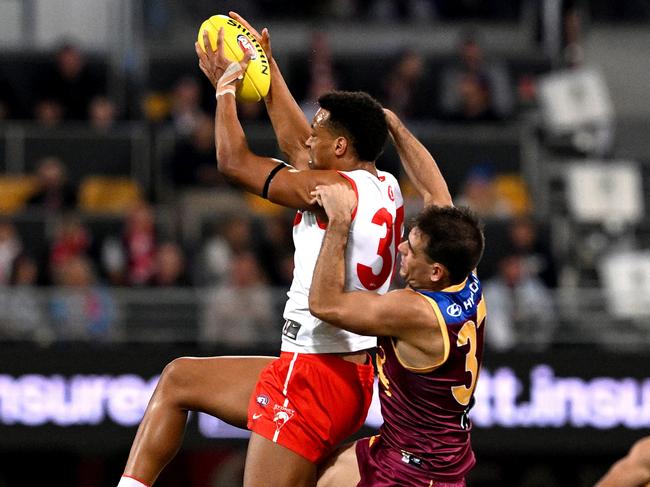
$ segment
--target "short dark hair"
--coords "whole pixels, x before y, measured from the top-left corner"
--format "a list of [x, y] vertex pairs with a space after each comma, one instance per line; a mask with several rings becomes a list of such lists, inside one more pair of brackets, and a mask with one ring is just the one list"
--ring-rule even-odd
[[350, 139], [351, 144], [360, 160], [375, 162], [383, 151], [388, 135], [388, 127], [382, 106], [366, 92], [332, 91], [319, 97], [318, 102], [321, 108], [330, 112], [329, 125], [334, 131], [341, 132]]
[[484, 241], [483, 228], [477, 217], [468, 207], [447, 207], [431, 206], [426, 208], [414, 218], [413, 223], [428, 239], [425, 251], [429, 259], [445, 266], [449, 273], [452, 284], [461, 283], [478, 264], [482, 256], [484, 248]]

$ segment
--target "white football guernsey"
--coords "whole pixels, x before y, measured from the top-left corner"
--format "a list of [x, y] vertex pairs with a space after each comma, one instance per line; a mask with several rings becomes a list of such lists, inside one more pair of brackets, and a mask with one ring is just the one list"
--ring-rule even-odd
[[[358, 205], [354, 215], [346, 255], [346, 290], [372, 290], [382, 294], [388, 291], [395, 266], [397, 247], [401, 241], [403, 222], [403, 200], [397, 180], [389, 173], [378, 170], [378, 177], [365, 170], [338, 172], [350, 181], [358, 196]], [[316, 215], [310, 211], [298, 211], [293, 228], [293, 237], [295, 248], [294, 261], [295, 265], [293, 278], [284, 312], [285, 323], [282, 338], [282, 351], [308, 353], [337, 353], [352, 352], [371, 348], [376, 345], [376, 338], [358, 335], [330, 325], [311, 315], [309, 311], [308, 298], [313, 274], [325, 232], [326, 224], [317, 220]]]

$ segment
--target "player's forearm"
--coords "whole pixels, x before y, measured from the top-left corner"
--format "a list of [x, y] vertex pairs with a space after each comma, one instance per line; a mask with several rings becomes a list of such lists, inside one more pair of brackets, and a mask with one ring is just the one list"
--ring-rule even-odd
[[345, 291], [345, 257], [351, 221], [341, 220], [331, 220], [328, 225], [314, 273], [309, 295], [310, 312], [318, 318], [333, 324], [339, 322], [340, 308], [340, 300]]
[[298, 169], [308, 169], [307, 160], [302, 156], [305, 152], [305, 143], [310, 133], [310, 126], [298, 104], [291, 94], [275, 59], [270, 59], [271, 71], [271, 87], [269, 93], [265, 98], [265, 103], [280, 149], [287, 157], [290, 163]]
[[215, 119], [215, 131], [217, 166], [219, 171], [228, 179], [243, 185], [250, 191], [257, 192], [257, 188], [250, 187], [252, 182], [246, 179], [246, 175], [254, 172], [255, 168], [247, 166], [247, 157], [244, 156], [250, 152], [246, 141], [245, 134], [237, 116], [235, 97], [227, 94], [219, 97], [217, 104]]
[[454, 205], [446, 182], [434, 158], [428, 150], [406, 127], [391, 111], [387, 116], [389, 132], [406, 173], [412, 183], [423, 198], [425, 206], [435, 205], [442, 206], [449, 206]]

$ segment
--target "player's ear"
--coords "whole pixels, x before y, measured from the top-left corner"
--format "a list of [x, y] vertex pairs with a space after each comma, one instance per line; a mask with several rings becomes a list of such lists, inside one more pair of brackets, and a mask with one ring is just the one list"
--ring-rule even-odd
[[434, 262], [431, 267], [430, 279], [434, 283], [438, 283], [444, 280], [448, 276], [448, 272], [445, 266], [439, 263]]
[[341, 156], [345, 154], [347, 150], [348, 146], [348, 139], [342, 136], [340, 136], [335, 139], [334, 144], [334, 149], [335, 153], [337, 156]]

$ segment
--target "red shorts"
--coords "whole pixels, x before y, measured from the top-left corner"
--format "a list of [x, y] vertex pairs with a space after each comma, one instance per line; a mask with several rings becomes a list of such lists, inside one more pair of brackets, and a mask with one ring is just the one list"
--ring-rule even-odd
[[332, 449], [357, 431], [364, 423], [372, 397], [374, 376], [374, 370], [370, 359], [366, 365], [359, 365], [331, 355], [282, 352], [280, 357], [263, 370], [249, 404], [248, 415], [248, 429], [295, 452], [312, 462], [317, 463], [330, 453]]
[[456, 480], [442, 481], [432, 479], [428, 472], [417, 466], [405, 462], [401, 452], [388, 446], [381, 439], [381, 435], [371, 437], [358, 440], [355, 447], [358, 467], [361, 479], [356, 487], [465, 487], [466, 483], [464, 477]]

